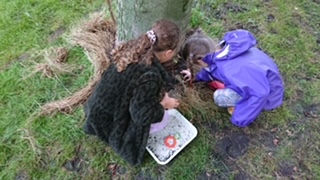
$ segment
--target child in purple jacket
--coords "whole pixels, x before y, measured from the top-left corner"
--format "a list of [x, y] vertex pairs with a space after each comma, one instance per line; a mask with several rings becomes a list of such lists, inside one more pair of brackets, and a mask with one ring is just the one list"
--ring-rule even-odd
[[[239, 127], [245, 127], [252, 123], [259, 115], [264, 110], [271, 110], [277, 108], [283, 103], [284, 89], [284, 84], [277, 66], [271, 58], [262, 51], [256, 48], [257, 42], [254, 36], [249, 31], [243, 30], [235, 30], [226, 33], [223, 39], [220, 43], [220, 48], [214, 53], [207, 54], [203, 59], [196, 61], [204, 68], [196, 74], [195, 81], [201, 81], [210, 82], [216, 79], [225, 85], [225, 89], [219, 89], [214, 92], [214, 100], [217, 105], [223, 107], [228, 107], [229, 112], [232, 114], [231, 120], [233, 124]], [[190, 73], [183, 71], [183, 73], [190, 77]]]

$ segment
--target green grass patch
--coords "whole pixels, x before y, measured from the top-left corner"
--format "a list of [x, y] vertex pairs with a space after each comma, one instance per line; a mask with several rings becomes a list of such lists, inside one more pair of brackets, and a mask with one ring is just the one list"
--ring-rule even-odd
[[70, 0], [66, 1], [60, 1], [50, 0], [38, 1], [34, 0], [28, 1], [23, 0], [21, 1], [10, 1], [0, 0], [0, 37], [1, 41], [0, 48], [0, 67], [2, 67], [6, 64], [17, 59], [24, 54], [30, 54], [34, 53], [34, 50], [39, 50], [45, 48], [59, 38], [59, 35], [68, 30], [70, 24], [75, 23], [87, 15], [91, 12], [98, 10], [105, 1], [101, 0], [95, 1], [74, 1]]

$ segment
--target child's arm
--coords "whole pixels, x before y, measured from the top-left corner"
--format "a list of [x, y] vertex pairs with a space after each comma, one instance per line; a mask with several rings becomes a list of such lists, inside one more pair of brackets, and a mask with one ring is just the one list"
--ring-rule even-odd
[[161, 86], [160, 87], [161, 81], [161, 77], [155, 73], [151, 73], [147, 72], [140, 77], [137, 81], [137, 86], [133, 90], [133, 96], [130, 100], [129, 112], [130, 112], [132, 119], [135, 124], [143, 126], [148, 125], [152, 123], [156, 123], [161, 121], [164, 113], [165, 108], [163, 106], [160, 102], [159, 97], [159, 93]]
[[181, 74], [183, 74], [184, 81], [189, 82], [198, 82], [200, 81], [209, 82], [213, 80], [214, 80], [210, 74], [210, 72], [208, 72], [208, 70], [204, 68], [205, 69], [200, 70], [196, 75], [195, 77], [192, 77], [192, 73], [191, 75], [190, 69], [184, 70], [181, 71]]
[[209, 82], [215, 79], [211, 76], [211, 75], [208, 68], [204, 68], [202, 69], [196, 74], [195, 79], [194, 81], [196, 82], [200, 81]]

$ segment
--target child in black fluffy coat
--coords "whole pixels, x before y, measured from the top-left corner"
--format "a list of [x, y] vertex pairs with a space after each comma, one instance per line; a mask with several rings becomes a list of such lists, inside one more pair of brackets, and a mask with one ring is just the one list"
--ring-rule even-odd
[[166, 109], [175, 108], [179, 105], [179, 101], [168, 96], [167, 91], [169, 79], [167, 72], [161, 64], [170, 60], [175, 56], [177, 51], [180, 37], [180, 30], [176, 24], [167, 20], [160, 20], [155, 23], [151, 30], [137, 38], [121, 45], [116, 48], [112, 53], [114, 61], [104, 73], [85, 105], [85, 111], [86, 121], [84, 127], [84, 131], [88, 134], [95, 135], [112, 147], [115, 152], [132, 165], [138, 165], [142, 162], [150, 130], [151, 124], [161, 122]]

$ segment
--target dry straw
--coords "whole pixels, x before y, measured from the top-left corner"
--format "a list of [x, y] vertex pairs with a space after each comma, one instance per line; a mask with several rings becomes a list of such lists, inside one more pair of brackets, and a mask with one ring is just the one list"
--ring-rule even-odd
[[102, 72], [108, 67], [110, 63], [110, 59], [108, 56], [108, 52], [111, 52], [112, 48], [113, 48], [115, 43], [116, 27], [114, 23], [106, 18], [103, 13], [95, 13], [87, 20], [82, 22], [71, 30], [70, 34], [65, 37], [70, 44], [74, 46], [79, 46], [83, 49], [89, 60], [92, 64], [94, 68], [94, 72], [87, 85], [87, 86], [70, 96], [62, 99], [44, 104], [41, 108], [40, 115], [49, 115], [54, 113], [58, 111], [62, 112], [69, 113], [77, 106], [84, 103], [90, 95], [92, 91], [94, 86], [101, 76]]
[[35, 62], [31, 62], [35, 64], [34, 65], [33, 69], [35, 69], [24, 79], [28, 78], [38, 72], [42, 72], [42, 75], [46, 77], [51, 78], [59, 74], [64, 73], [72, 73], [74, 67], [65, 63], [68, 55], [68, 49], [64, 47], [52, 47], [42, 51], [40, 53], [33, 55], [36, 57], [41, 56], [41, 57], [44, 61], [40, 63]]

